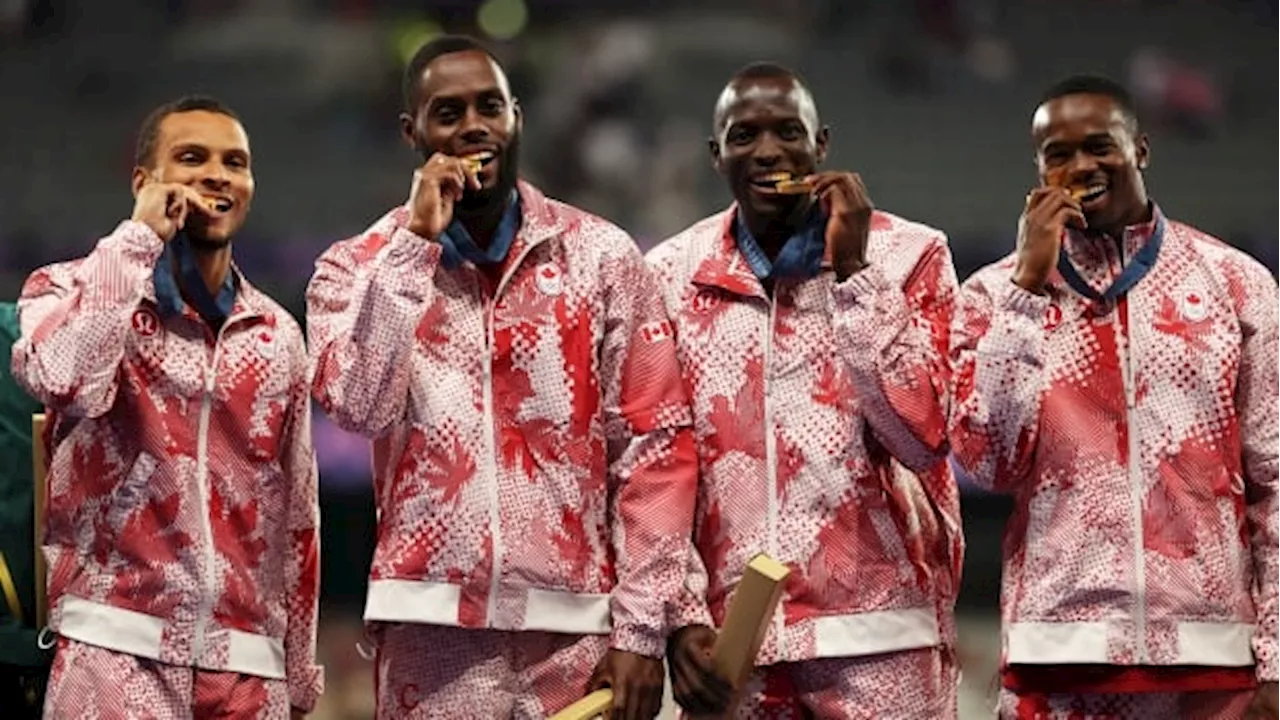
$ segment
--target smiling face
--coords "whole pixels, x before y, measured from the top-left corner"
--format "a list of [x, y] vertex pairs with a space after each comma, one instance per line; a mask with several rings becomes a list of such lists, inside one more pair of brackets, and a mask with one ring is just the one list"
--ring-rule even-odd
[[733, 196], [749, 219], [763, 223], [789, 215], [810, 201], [807, 195], [780, 194], [773, 186], [778, 174], [785, 173], [797, 178], [812, 174], [826, 158], [828, 130], [819, 127], [816, 107], [808, 90], [791, 77], [764, 77], [736, 80], [727, 86], [717, 102], [715, 114], [715, 135], [710, 142], [713, 163], [716, 169], [727, 181]]
[[185, 228], [195, 247], [219, 248], [227, 245], [246, 219], [255, 190], [248, 137], [240, 122], [225, 114], [202, 110], [193, 110], [168, 114], [159, 122], [154, 155], [150, 167], [138, 166], [133, 171], [133, 190], [135, 194], [149, 181], [189, 185], [216, 208], [190, 213]]
[[480, 190], [467, 192], [460, 204], [461, 209], [505, 202], [518, 179], [518, 150], [522, 124], [518, 105], [511, 94], [505, 72], [484, 52], [476, 49], [442, 54], [427, 65], [420, 78], [416, 103], [412, 113], [401, 114], [402, 133], [405, 139], [425, 160], [438, 152], [458, 157], [486, 153], [490, 155], [479, 170]]
[[1110, 97], [1104, 94], [1076, 93], [1056, 98], [1041, 105], [1033, 116], [1032, 135], [1036, 148], [1036, 161], [1041, 184], [1070, 189], [1081, 195], [1081, 205], [1089, 227], [1115, 234], [1127, 226], [1141, 221], [1147, 214], [1148, 200], [1142, 173], [1149, 161], [1148, 137], [1136, 131], [1136, 122]]

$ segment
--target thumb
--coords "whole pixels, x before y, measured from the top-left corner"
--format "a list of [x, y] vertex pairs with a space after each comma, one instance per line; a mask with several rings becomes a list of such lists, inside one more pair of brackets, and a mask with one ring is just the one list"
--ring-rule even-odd
[[606, 666], [607, 656], [598, 663], [591, 676], [588, 682], [587, 692], [589, 693], [603, 688], [612, 686], [612, 676], [611, 669]]

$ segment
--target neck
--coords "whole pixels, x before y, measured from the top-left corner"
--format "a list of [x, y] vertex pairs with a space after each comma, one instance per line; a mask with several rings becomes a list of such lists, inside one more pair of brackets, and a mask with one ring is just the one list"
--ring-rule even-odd
[[1152, 204], [1145, 197], [1142, 202], [1135, 205], [1134, 209], [1112, 224], [1104, 227], [1097, 227], [1096, 230], [1118, 241], [1123, 241], [1126, 229], [1132, 226], [1143, 224], [1151, 221], [1154, 212]]
[[772, 216], [759, 216], [744, 212], [741, 217], [745, 220], [746, 226], [751, 235], [770, 260], [775, 260], [786, 242], [800, 230], [809, 208], [809, 203], [799, 205], [789, 213]]
[[230, 245], [214, 249], [204, 250], [192, 248], [193, 255], [196, 266], [209, 293], [215, 296], [225, 282], [230, 271], [231, 255]]
[[507, 201], [504, 197], [502, 202], [493, 202], [473, 210], [463, 211], [455, 211], [457, 218], [478, 247], [484, 250], [488, 248], [506, 211]]

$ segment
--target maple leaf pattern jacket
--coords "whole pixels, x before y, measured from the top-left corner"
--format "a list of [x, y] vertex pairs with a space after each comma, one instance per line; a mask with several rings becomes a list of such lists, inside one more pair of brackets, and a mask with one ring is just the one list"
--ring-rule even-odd
[[442, 247], [407, 230], [408, 208], [397, 207], [357, 237], [338, 243], [321, 257], [308, 291], [308, 328], [313, 359], [315, 397], [340, 426], [373, 437], [378, 530], [365, 614], [366, 620], [611, 635], [613, 647], [657, 658], [664, 653], [668, 610], [681, 587], [697, 477], [689, 410], [676, 365], [672, 332], [656, 287], [632, 239], [606, 221], [544, 196], [530, 184], [519, 183], [523, 223], [501, 268], [501, 280], [491, 298], [480, 270], [468, 262], [450, 270], [441, 263]]
[[[1011, 282], [1014, 255], [977, 272], [962, 288], [953, 334], [954, 408], [950, 433], [956, 457], [976, 480], [1015, 497], [1015, 510], [1006, 533], [1002, 600], [1004, 653], [1007, 663], [1256, 666], [1260, 680], [1277, 680], [1277, 287], [1269, 272], [1252, 258], [1185, 224], [1168, 221], [1155, 267], [1112, 308], [1098, 306], [1071, 290], [1055, 270], [1043, 297], [1023, 291]], [[1095, 242], [1070, 232], [1063, 241], [1073, 263], [1093, 288], [1106, 288], [1152, 235], [1154, 222], [1128, 230], [1122, 243]]]
[[963, 545], [955, 480], [945, 460], [948, 376], [946, 351], [956, 279], [943, 233], [883, 212], [874, 212], [868, 250], [870, 266], [838, 285], [829, 267], [810, 280], [780, 282], [771, 300], [738, 249], [730, 229], [735, 207], [699, 222], [650, 251], [647, 258], [659, 277], [677, 333], [680, 360], [693, 403], [702, 482], [696, 510], [696, 544], [685, 595], [673, 623], [720, 625], [747, 561], [763, 551], [792, 568], [782, 601], [769, 628], [757, 664], [873, 654], [946, 644], [951, 638], [951, 619]]
[[319, 578], [317, 473], [311, 439], [307, 360], [302, 332], [285, 310], [241, 278], [233, 312], [216, 335], [190, 307], [164, 320], [158, 311], [152, 273], [165, 243], [146, 225], [126, 220], [84, 259], [39, 268], [25, 283], [19, 305], [22, 334], [12, 353], [13, 376], [49, 410], [52, 447], [43, 549], [49, 562], [50, 627], [69, 639], [171, 664], [287, 680], [291, 705], [310, 711], [323, 687], [322, 671], [314, 663]]

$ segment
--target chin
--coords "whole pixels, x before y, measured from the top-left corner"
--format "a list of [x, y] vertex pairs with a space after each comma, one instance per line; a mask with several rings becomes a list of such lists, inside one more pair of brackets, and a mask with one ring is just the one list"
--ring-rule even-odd
[[216, 234], [208, 235], [201, 233], [193, 233], [188, 236], [190, 245], [194, 249], [204, 251], [211, 251], [220, 250], [230, 245], [232, 237], [228, 234]]

